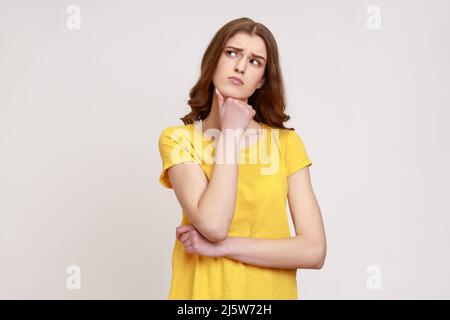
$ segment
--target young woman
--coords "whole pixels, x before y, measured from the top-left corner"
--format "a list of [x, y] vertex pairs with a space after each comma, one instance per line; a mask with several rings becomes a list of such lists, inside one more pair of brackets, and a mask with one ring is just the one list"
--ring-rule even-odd
[[[185, 124], [164, 128], [159, 138], [159, 149], [163, 165], [159, 181], [163, 186], [173, 189], [182, 209], [182, 224], [177, 228], [172, 260], [172, 277], [169, 299], [297, 299], [297, 269], [321, 269], [326, 255], [326, 241], [321, 212], [312, 188], [309, 170], [311, 163], [302, 140], [294, 130], [282, 124], [291, 118], [285, 113], [285, 97], [276, 41], [270, 31], [263, 25], [248, 18], [240, 18], [227, 23], [215, 34], [202, 59], [200, 78], [190, 92], [190, 112], [180, 120]], [[287, 200], [297, 236], [291, 236], [286, 211]]]

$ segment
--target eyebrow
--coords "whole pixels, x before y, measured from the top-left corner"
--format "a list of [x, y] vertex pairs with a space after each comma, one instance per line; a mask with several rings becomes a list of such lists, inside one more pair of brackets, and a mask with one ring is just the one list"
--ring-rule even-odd
[[[230, 45], [226, 46], [226, 47], [235, 49], [235, 50], [240, 52], [244, 51], [244, 49], [232, 46], [228, 46]], [[266, 61], [264, 57], [257, 55], [253, 53], [252, 54], [253, 56], [261, 59], [265, 61]]]

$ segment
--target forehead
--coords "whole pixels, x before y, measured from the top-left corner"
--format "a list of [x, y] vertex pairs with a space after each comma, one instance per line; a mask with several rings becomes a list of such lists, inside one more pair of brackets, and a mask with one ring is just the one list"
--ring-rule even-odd
[[225, 45], [228, 46], [232, 46], [242, 48], [247, 51], [254, 54], [259, 56], [266, 57], [266, 48], [265, 44], [263, 40], [260, 36], [255, 35], [251, 36], [245, 33], [239, 32], [232, 37], [228, 39]]

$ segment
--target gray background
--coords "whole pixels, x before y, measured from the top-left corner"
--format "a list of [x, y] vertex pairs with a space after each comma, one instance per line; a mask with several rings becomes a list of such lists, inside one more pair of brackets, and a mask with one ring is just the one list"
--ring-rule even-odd
[[[287, 112], [292, 118], [286, 125], [293, 126], [303, 139], [313, 164], [310, 169], [315, 192], [323, 214], [329, 251], [322, 270], [298, 270], [299, 298], [378, 299], [450, 298], [449, 219], [449, 155], [450, 55], [450, 1], [244, 1], [8, 1], [0, 0], [0, 299], [166, 299], [170, 285], [172, 248], [175, 237], [175, 227], [181, 222], [181, 210], [172, 190], [163, 188], [158, 182], [161, 165], [157, 144], [160, 132], [164, 127], [181, 124], [179, 118], [188, 112], [188, 92], [197, 80], [202, 55], [213, 35], [221, 26], [232, 19], [247, 16], [266, 25], [278, 41], [288, 100]], [[67, 8], [71, 3], [81, 8], [81, 30], [71, 30], [66, 26]], [[81, 267], [81, 289], [71, 291], [66, 285], [70, 264]], [[367, 28], [369, 5], [378, 5], [381, 11], [381, 29]], [[367, 284], [370, 266], [378, 268], [379, 289], [371, 289]]]

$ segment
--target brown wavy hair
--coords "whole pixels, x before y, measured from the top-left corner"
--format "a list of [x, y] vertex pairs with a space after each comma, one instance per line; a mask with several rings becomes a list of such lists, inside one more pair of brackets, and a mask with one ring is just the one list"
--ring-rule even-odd
[[286, 128], [283, 123], [289, 120], [290, 116], [284, 113], [286, 103], [285, 90], [279, 60], [278, 48], [275, 39], [270, 31], [263, 24], [256, 22], [249, 18], [243, 17], [228, 22], [217, 31], [205, 52], [202, 59], [200, 76], [198, 81], [190, 91], [190, 98], [187, 102], [191, 109], [191, 111], [181, 119], [185, 125], [190, 124], [197, 120], [204, 120], [208, 115], [211, 109], [214, 92], [214, 85], [212, 81], [214, 71], [223, 52], [226, 42], [238, 32], [244, 32], [251, 36], [256, 35], [261, 37], [265, 43], [267, 52], [267, 61], [264, 72], [265, 81], [262, 87], [256, 90], [248, 99], [248, 104], [252, 106], [256, 112], [254, 120], [276, 128], [294, 130], [293, 128]]

